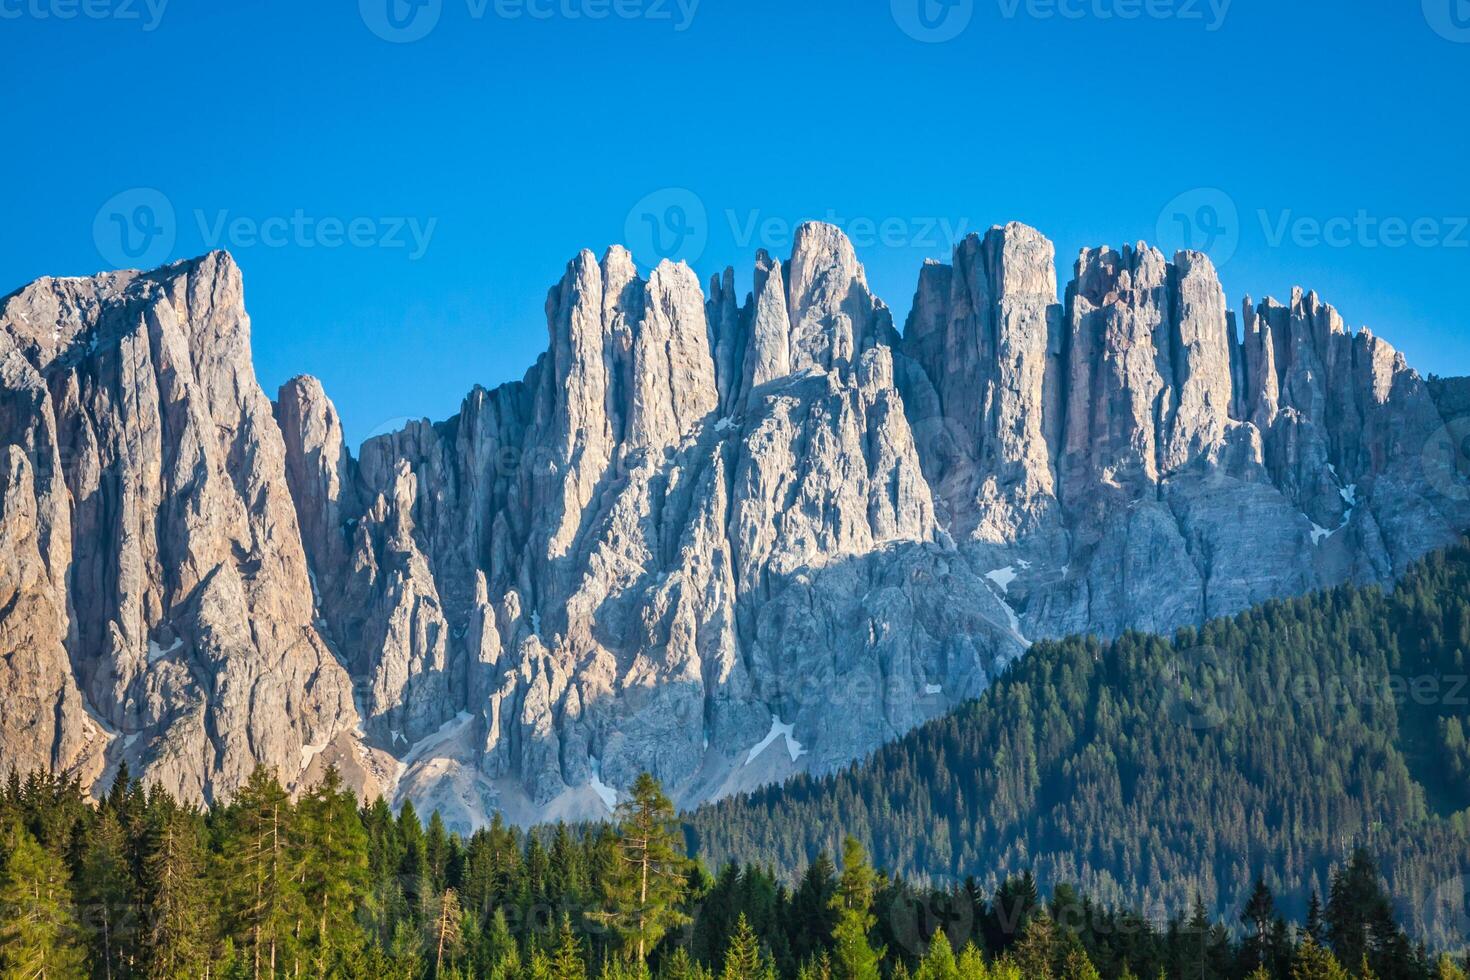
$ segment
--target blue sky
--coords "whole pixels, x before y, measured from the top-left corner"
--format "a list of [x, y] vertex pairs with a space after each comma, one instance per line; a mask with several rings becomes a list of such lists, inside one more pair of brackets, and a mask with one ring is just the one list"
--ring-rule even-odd
[[690, 258], [703, 278], [732, 263], [743, 291], [755, 247], [786, 255], [792, 226], [804, 218], [835, 219], [853, 232], [875, 287], [903, 320], [923, 257], [948, 255], [952, 235], [1021, 219], [1056, 241], [1064, 283], [1079, 247], [1144, 239], [1212, 248], [1231, 302], [1306, 285], [1399, 346], [1422, 371], [1470, 374], [1470, 112], [1470, 0], [836, 0], [412, 0], [239, 0], [0, 0], [0, 79], [5, 95], [0, 293], [43, 274], [72, 274], [229, 246], [245, 271], [258, 373], [268, 392], [296, 372], [318, 374], [343, 413], [351, 443], [406, 416], [448, 417], [471, 386], [518, 378], [545, 344], [544, 295], [575, 251], [630, 239], [642, 264], [667, 251]]

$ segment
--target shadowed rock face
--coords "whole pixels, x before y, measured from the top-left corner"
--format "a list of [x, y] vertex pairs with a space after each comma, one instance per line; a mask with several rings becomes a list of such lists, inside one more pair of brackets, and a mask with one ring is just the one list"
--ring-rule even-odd
[[1238, 325], [1208, 258], [1137, 247], [1085, 250], [1060, 297], [1052, 244], [1015, 223], [960, 242], [950, 265], [927, 263], [902, 337], [841, 231], [804, 225], [788, 262], [757, 255], [751, 295], [739, 303], [730, 269], [703, 291], [688, 267], [664, 263], [642, 278], [625, 249], [576, 256], [546, 300], [549, 347], [521, 381], [470, 393], [455, 419], [412, 424], [348, 454], [334, 406], [314, 378], [288, 381], [272, 407], [254, 380], [238, 269], [223, 252], [156, 271], [36, 282], [0, 302], [0, 745], [17, 767], [57, 766], [103, 786], [118, 761], [190, 798], [226, 796], [260, 763], [299, 787], [335, 763], [355, 786], [441, 809], [452, 827], [471, 828], [499, 808], [515, 820], [602, 815], [641, 770], [653, 771], [685, 804], [756, 786], [798, 771], [828, 772], [978, 692], [1034, 638], [1080, 631], [1165, 630], [1341, 580], [1384, 581], [1470, 522], [1470, 498], [1443, 405], [1458, 404], [1453, 387], [1429, 388], [1382, 340], [1344, 325], [1314, 294], [1246, 305]]

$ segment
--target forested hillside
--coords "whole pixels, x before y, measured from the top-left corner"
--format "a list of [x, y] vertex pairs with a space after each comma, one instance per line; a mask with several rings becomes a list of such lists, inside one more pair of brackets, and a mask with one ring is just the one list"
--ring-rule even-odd
[[794, 888], [779, 879], [793, 870], [727, 866], [716, 876], [686, 857], [673, 807], [651, 776], [641, 775], [613, 823], [524, 833], [498, 823], [465, 839], [447, 831], [437, 814], [424, 826], [409, 804], [396, 816], [380, 801], [362, 808], [334, 777], [296, 801], [269, 774], [259, 770], [232, 803], [201, 813], [124, 777], [100, 806], [85, 801], [76, 781], [36, 774], [0, 787], [0, 977], [30, 980], [254, 980], [303, 977], [349, 980], [817, 980], [1307, 980], [1465, 980], [1463, 955], [1430, 953], [1412, 942], [1395, 919], [1372, 856], [1359, 850], [1334, 874], [1329, 891], [1294, 925], [1283, 917], [1267, 884], [1256, 882], [1245, 905], [1223, 920], [1212, 920], [1199, 902], [1159, 916], [1102, 906], [1065, 884], [1046, 897], [1029, 874], [1008, 880], [987, 896], [972, 882], [940, 889], [920, 888], [874, 869], [857, 840], [844, 840], [840, 868], [824, 854], [807, 866]]
[[[1262, 607], [1167, 639], [1131, 634], [1109, 643], [1085, 638], [1037, 644], [979, 699], [834, 776], [793, 782], [702, 808], [687, 820], [691, 844], [712, 865], [731, 859], [798, 868], [851, 832], [870, 847], [878, 863], [907, 876], [954, 882], [972, 875], [987, 892], [1006, 876], [1033, 870], [1042, 883], [1070, 882], [1106, 902], [1173, 910], [1199, 892], [1220, 915], [1241, 907], [1259, 873], [1296, 913], [1357, 845], [1382, 855], [1390, 889], [1411, 929], [1435, 942], [1463, 937], [1470, 866], [1470, 686], [1466, 682], [1470, 632], [1470, 549], [1465, 542], [1416, 564], [1392, 592], [1351, 586]], [[1459, 912], [1429, 922], [1448, 895]]]

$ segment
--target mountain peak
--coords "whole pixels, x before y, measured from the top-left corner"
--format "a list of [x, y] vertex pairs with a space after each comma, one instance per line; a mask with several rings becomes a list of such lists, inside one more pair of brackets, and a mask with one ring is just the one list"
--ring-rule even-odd
[[737, 304], [732, 270], [702, 285], [685, 263], [661, 262], [641, 278], [626, 248], [578, 252], [546, 297], [548, 349], [519, 382], [472, 392], [449, 423], [416, 422], [348, 454], [337, 413], [319, 380], [293, 377], [270, 403], [254, 379], [239, 267], [222, 251], [154, 271], [36, 282], [0, 303], [0, 428], [11, 451], [0, 479], [0, 625], [17, 649], [0, 667], [0, 738], [22, 766], [55, 766], [100, 787], [119, 762], [191, 799], [228, 794], [260, 763], [301, 787], [332, 763], [360, 790], [437, 806], [458, 830], [502, 812], [518, 822], [606, 813], [601, 791], [653, 771], [683, 804], [743, 791], [799, 771], [830, 772], [980, 691], [1037, 636], [1171, 629], [1324, 584], [1386, 581], [1470, 521], [1470, 498], [1457, 471], [1424, 463], [1447, 419], [1400, 355], [1365, 331], [1352, 337], [1315, 293], [1245, 306], [1239, 339], [1212, 263], [1197, 252], [1165, 257], [1145, 244], [1082, 250], [1073, 282], [1059, 292], [1053, 245], [1038, 230], [1013, 221], [957, 242], [949, 263], [925, 263], [902, 338], [840, 228], [802, 224], [786, 263], [758, 252], [749, 299]]

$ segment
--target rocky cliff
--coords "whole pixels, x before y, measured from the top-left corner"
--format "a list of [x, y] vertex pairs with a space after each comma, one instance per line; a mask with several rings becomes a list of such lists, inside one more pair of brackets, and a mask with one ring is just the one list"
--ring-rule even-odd
[[979, 691], [1036, 636], [1168, 629], [1332, 582], [1386, 580], [1470, 523], [1459, 422], [1395, 350], [1309, 293], [1244, 305], [1237, 320], [1207, 257], [1139, 246], [1084, 251], [1060, 294], [1052, 244], [1017, 223], [960, 242], [950, 264], [926, 263], [902, 334], [840, 230], [816, 223], [802, 227], [787, 261], [760, 253], [743, 303], [729, 269], [704, 291], [688, 267], [665, 263], [641, 277], [625, 249], [576, 256], [546, 298], [548, 348], [521, 381], [471, 392], [453, 420], [415, 423], [348, 453], [336, 411], [315, 379], [294, 378], [271, 404], [254, 379], [238, 269], [223, 252], [151, 272], [39, 281], [0, 301], [0, 744], [14, 766], [67, 768], [102, 786], [119, 761], [189, 797], [227, 796], [259, 763], [304, 786], [330, 762], [361, 788], [443, 810], [450, 825], [470, 827], [499, 809], [515, 820], [597, 816], [645, 769], [690, 804], [805, 771], [829, 772]]

